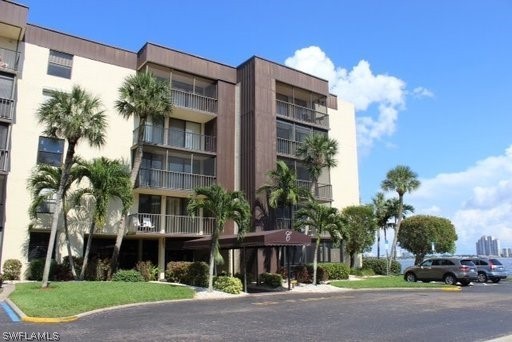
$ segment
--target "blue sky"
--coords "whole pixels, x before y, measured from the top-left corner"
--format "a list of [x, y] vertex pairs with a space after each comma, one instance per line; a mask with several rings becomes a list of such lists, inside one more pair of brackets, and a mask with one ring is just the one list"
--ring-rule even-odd
[[482, 235], [493, 235], [501, 240], [502, 247], [512, 247], [512, 41], [512, 2], [506, 0], [426, 1], [262, 1], [217, 1], [213, 2], [163, 1], [128, 2], [124, 1], [54, 1], [21, 1], [30, 8], [28, 22], [137, 52], [148, 41], [235, 66], [255, 55], [295, 67], [330, 80], [333, 93], [356, 104], [357, 111], [361, 201], [368, 203], [378, 190], [386, 172], [398, 164], [408, 165], [417, 173], [423, 185], [416, 193], [406, 195], [405, 201], [416, 208], [416, 213], [426, 213], [450, 218], [455, 225], [459, 236], [457, 253], [474, 253], [476, 240]]

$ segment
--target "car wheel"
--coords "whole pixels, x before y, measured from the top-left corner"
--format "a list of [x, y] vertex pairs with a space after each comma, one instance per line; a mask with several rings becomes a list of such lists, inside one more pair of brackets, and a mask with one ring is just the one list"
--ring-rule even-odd
[[500, 282], [501, 279], [499, 278], [496, 278], [492, 279], [493, 284], [494, 283], [496, 283]]
[[452, 274], [446, 274], [443, 279], [445, 284], [450, 285], [455, 285], [457, 281], [456, 277]]
[[411, 272], [408, 272], [405, 276], [405, 280], [408, 282], [416, 282], [417, 280], [417, 278], [415, 274]]
[[479, 272], [478, 275], [478, 282], [485, 283], [488, 279], [485, 273], [483, 272]]
[[470, 281], [468, 280], [460, 280], [461, 285], [464, 286], [468, 286], [470, 283]]

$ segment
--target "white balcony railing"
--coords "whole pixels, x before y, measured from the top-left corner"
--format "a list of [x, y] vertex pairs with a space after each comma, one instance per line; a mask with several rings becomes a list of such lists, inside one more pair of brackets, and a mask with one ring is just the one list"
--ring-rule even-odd
[[[143, 139], [144, 143], [181, 148], [193, 151], [208, 152], [216, 152], [216, 137], [212, 136], [199, 134], [182, 130], [172, 128], [168, 129], [156, 126], [146, 125], [144, 131], [144, 135]], [[136, 144], [138, 137], [140, 126], [133, 131], [133, 143]]]
[[293, 119], [299, 121], [317, 125], [325, 128], [329, 128], [329, 119], [328, 114], [320, 112], [315, 110], [290, 103], [278, 100], [276, 100], [276, 114], [282, 116]]
[[18, 69], [18, 65], [19, 61], [20, 53], [15, 51], [3, 48], [0, 48], [0, 71], [17, 71]]
[[141, 233], [177, 234], [196, 235], [211, 235], [215, 223], [215, 219], [211, 217], [188, 216], [178, 215], [166, 215], [143, 213], [137, 213], [135, 214], [129, 215], [128, 224], [128, 231], [134, 233], [138, 232]]
[[178, 190], [192, 190], [197, 187], [206, 187], [215, 184], [216, 180], [215, 176], [204, 175], [180, 172], [169, 171], [156, 169], [149, 169], [141, 168], [139, 172], [138, 181], [138, 187], [171, 189]]
[[310, 189], [312, 194], [316, 200], [332, 201], [332, 185], [328, 184], [326, 184], [318, 183], [316, 189], [311, 189], [312, 186], [312, 182], [307, 180], [298, 180], [297, 183], [298, 186], [303, 188]]
[[184, 91], [176, 89], [171, 89], [173, 104], [178, 107], [187, 108], [200, 111], [212, 113], [217, 113], [217, 99]]
[[13, 99], [9, 99], [0, 97], [0, 118], [5, 119], [12, 120], [14, 111], [15, 102]]

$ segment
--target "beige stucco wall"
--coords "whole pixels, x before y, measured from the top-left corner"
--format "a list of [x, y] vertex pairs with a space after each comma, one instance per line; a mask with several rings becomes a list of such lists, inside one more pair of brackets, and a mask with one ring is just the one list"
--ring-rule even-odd
[[[95, 157], [104, 156], [111, 158], [122, 158], [128, 162], [134, 125], [133, 120], [125, 120], [114, 110], [114, 103], [118, 96], [118, 89], [126, 76], [136, 72], [132, 70], [80, 57], [74, 56], [71, 80], [63, 78], [47, 75], [49, 49], [25, 43], [23, 70], [18, 79], [17, 88], [17, 99], [16, 122], [12, 129], [11, 156], [11, 168], [7, 185], [6, 218], [2, 260], [15, 257], [26, 264], [27, 256], [29, 216], [28, 209], [31, 199], [26, 186], [31, 171], [36, 164], [39, 137], [42, 133], [42, 127], [38, 125], [35, 113], [44, 99], [42, 89], [70, 90], [74, 84], [79, 85], [102, 100], [108, 120], [108, 126], [105, 146], [101, 149], [89, 147], [86, 141], [81, 141], [77, 148], [77, 154], [89, 160]], [[76, 224], [72, 226], [73, 231], [72, 244], [78, 243], [79, 248], [73, 253], [80, 254], [83, 236]], [[67, 255], [63, 233], [59, 232], [57, 239], [58, 243], [57, 256]], [[110, 218], [106, 230], [113, 231], [113, 224], [119, 219], [119, 215]]]
[[360, 201], [359, 188], [358, 166], [356, 136], [355, 110], [353, 104], [338, 99], [338, 110], [329, 109], [329, 113], [330, 127], [329, 136], [338, 141], [337, 167], [333, 168], [330, 173], [333, 195], [333, 206], [340, 209], [350, 205], [358, 205]]

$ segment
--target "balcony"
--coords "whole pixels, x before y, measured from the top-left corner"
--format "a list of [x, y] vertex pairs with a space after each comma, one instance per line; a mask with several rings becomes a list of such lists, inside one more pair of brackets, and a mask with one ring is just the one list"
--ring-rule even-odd
[[0, 119], [11, 120], [12, 120], [14, 116], [14, 112], [15, 102], [13, 99], [1, 98], [0, 96]]
[[290, 140], [277, 137], [277, 153], [280, 154], [288, 156], [295, 157], [296, 156], [297, 148], [300, 144], [300, 142]]
[[212, 113], [217, 113], [217, 99], [184, 91], [176, 89], [171, 90], [172, 95], [172, 99], [174, 106], [184, 108], [191, 109], [197, 111]]
[[[315, 199], [319, 200], [320, 201], [328, 201], [326, 202], [332, 201], [332, 185], [328, 184], [325, 184], [320, 183], [316, 184], [318, 185], [316, 189], [312, 189], [311, 192]], [[312, 182], [307, 180], [297, 180], [297, 186], [305, 188], [310, 189], [312, 185]]]
[[320, 112], [315, 110], [279, 100], [276, 100], [276, 115], [284, 117], [291, 119], [309, 124], [312, 124], [324, 128], [329, 128], [329, 119], [328, 114]]
[[4, 149], [0, 149], [0, 172], [8, 172], [9, 170], [9, 150]]
[[177, 215], [167, 215], [140, 213], [129, 215], [128, 224], [128, 233], [154, 233], [180, 235], [211, 235], [215, 223], [215, 219], [211, 217], [187, 216]]
[[214, 176], [170, 171], [155, 169], [149, 169], [141, 168], [138, 177], [138, 187], [147, 188], [153, 188], [192, 191], [195, 187], [204, 187], [212, 185], [216, 183], [216, 177]]
[[[145, 125], [143, 141], [147, 144], [159, 145], [178, 148], [198, 152], [208, 152], [215, 153], [216, 149], [216, 137], [214, 136], [204, 135], [173, 128], [165, 129], [161, 127]], [[133, 131], [133, 143], [136, 144], [138, 137], [140, 126]]]
[[0, 71], [12, 72], [16, 72], [18, 70], [18, 66], [20, 55], [20, 53], [15, 51], [3, 48], [0, 48]]

